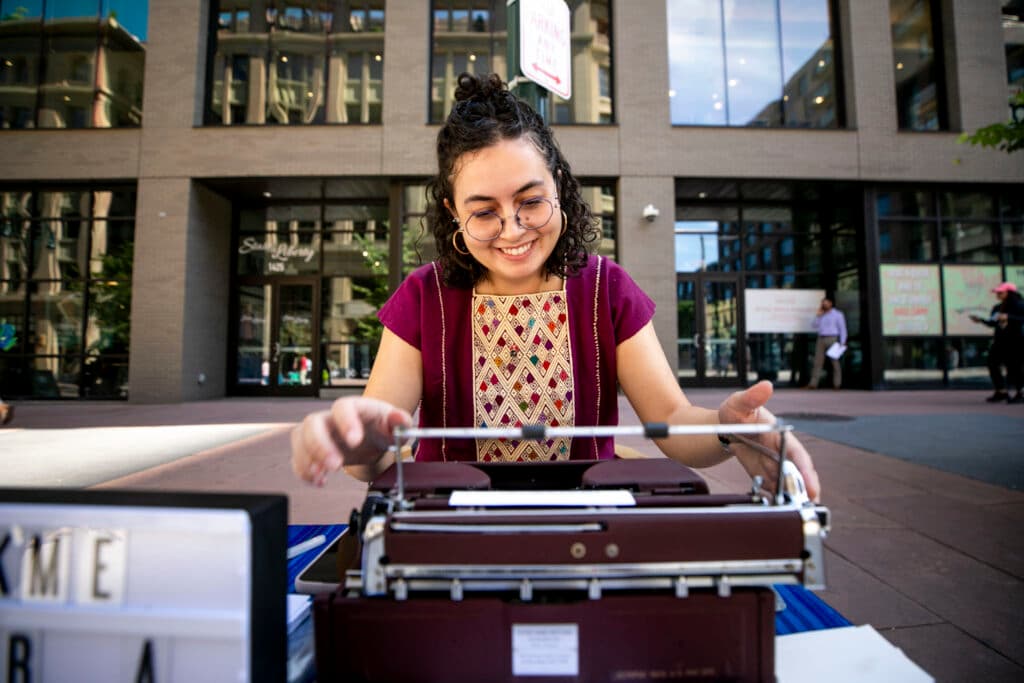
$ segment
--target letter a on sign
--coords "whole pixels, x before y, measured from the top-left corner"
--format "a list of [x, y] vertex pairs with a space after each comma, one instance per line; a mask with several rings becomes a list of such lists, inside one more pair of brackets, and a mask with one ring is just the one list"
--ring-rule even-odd
[[569, 7], [564, 0], [520, 0], [520, 70], [527, 78], [567, 100], [571, 97], [571, 39]]

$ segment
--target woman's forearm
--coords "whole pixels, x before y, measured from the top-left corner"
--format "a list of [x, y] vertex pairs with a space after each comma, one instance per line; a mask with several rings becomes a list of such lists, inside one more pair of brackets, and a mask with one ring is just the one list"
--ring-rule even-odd
[[[717, 435], [680, 435], [654, 441], [664, 455], [690, 467], [701, 468], [715, 465], [731, 457], [731, 453], [724, 447]], [[680, 407], [670, 415], [667, 423], [671, 425], [719, 425], [718, 411], [690, 405]]]

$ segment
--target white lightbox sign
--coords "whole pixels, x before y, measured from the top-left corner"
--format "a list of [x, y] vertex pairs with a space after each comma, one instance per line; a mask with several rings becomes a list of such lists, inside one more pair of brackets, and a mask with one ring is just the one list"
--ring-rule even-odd
[[749, 288], [744, 291], [744, 308], [746, 329], [747, 333], [799, 333], [814, 332], [813, 323], [825, 294], [823, 289], [763, 289]]
[[205, 681], [276, 681], [285, 679], [287, 650], [285, 608], [286, 581], [287, 500], [284, 496], [33, 489], [0, 489], [0, 669], [13, 679], [28, 683], [75, 680], [188, 682]]

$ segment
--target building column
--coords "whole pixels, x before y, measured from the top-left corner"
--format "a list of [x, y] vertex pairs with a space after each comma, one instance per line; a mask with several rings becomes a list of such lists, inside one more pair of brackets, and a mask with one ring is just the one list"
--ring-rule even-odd
[[144, 178], [139, 180], [133, 283], [129, 399], [142, 404], [220, 398], [226, 391], [230, 265], [231, 206], [227, 200], [186, 178]]
[[[630, 45], [633, 49], [616, 51], [615, 110], [620, 132], [621, 171], [617, 204], [617, 242], [619, 261], [639, 285], [656, 303], [655, 330], [674, 372], [678, 370], [677, 312], [674, 243], [674, 176], [650, 171], [674, 167], [667, 157], [672, 152], [662, 143], [671, 130], [669, 105], [668, 40], [666, 28], [667, 12], [664, 0], [638, 0], [613, 3], [615, 39], [619, 45]], [[661, 212], [654, 221], [643, 218], [643, 208], [651, 203]], [[700, 175], [701, 168], [690, 169], [692, 175]]]
[[[670, 177], [624, 176], [620, 180], [617, 206], [618, 220], [617, 248], [619, 262], [640, 286], [655, 302], [657, 307], [654, 319], [655, 330], [674, 372], [678, 371], [677, 334], [677, 310], [674, 241], [674, 179]], [[649, 222], [641, 213], [647, 204], [653, 204], [660, 212], [658, 217]]]

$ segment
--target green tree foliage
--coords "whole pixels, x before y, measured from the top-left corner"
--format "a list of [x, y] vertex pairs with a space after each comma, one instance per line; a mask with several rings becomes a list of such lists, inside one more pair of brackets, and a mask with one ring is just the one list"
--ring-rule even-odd
[[116, 252], [105, 255], [102, 260], [101, 272], [91, 286], [92, 292], [90, 307], [101, 330], [100, 338], [87, 350], [90, 352], [127, 353], [130, 339], [130, 316], [133, 257], [134, 247], [132, 242], [124, 242]]
[[24, 17], [28, 15], [28, 9], [23, 6], [17, 6], [12, 9], [10, 13], [0, 17], [0, 21], [15, 21], [23, 19]]
[[[989, 148], [992, 148], [1011, 153], [1024, 148], [1024, 120], [1019, 120], [1015, 118], [1006, 122], [994, 124], [980, 128], [973, 133], [964, 133], [959, 137], [958, 142]], [[1010, 103], [1014, 110], [1024, 110], [1024, 91], [1017, 93], [1011, 98]]]
[[[378, 242], [360, 235], [354, 235], [353, 239], [359, 246], [363, 255], [364, 267], [369, 275], [359, 278], [353, 278], [352, 288], [354, 294], [373, 307], [374, 311], [379, 310], [390, 296], [388, 277], [388, 256], [386, 242]], [[357, 341], [370, 342], [374, 350], [379, 343], [383, 328], [375, 314], [362, 318], [356, 322], [354, 336]], [[418, 235], [412, 230], [403, 230], [403, 263], [408, 264], [418, 263], [420, 259], [417, 250]]]
[[[359, 245], [363, 254], [364, 266], [370, 275], [362, 278], [353, 278], [352, 289], [354, 294], [373, 307], [374, 311], [379, 310], [386, 301], [389, 295], [387, 274], [388, 270], [388, 255], [382, 245], [373, 240], [360, 235], [354, 235], [352, 240]], [[357, 341], [370, 342], [375, 349], [379, 343], [383, 328], [374, 314], [358, 320], [355, 325], [354, 336]]]

